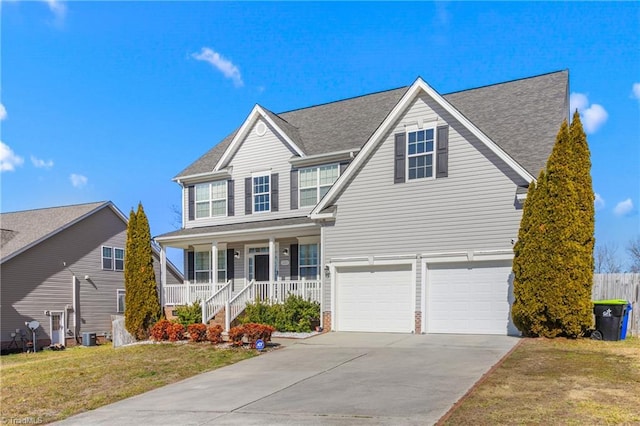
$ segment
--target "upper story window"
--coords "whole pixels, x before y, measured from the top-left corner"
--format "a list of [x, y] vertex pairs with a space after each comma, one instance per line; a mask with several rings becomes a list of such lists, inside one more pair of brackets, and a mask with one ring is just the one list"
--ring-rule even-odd
[[196, 208], [195, 215], [195, 219], [227, 215], [227, 181], [218, 181], [204, 184], [199, 184], [195, 186], [195, 204]]
[[435, 129], [433, 128], [422, 130], [407, 132], [407, 163], [408, 179], [430, 178], [434, 177], [434, 159]]
[[339, 176], [339, 164], [335, 164], [316, 167], [305, 168], [299, 171], [299, 180], [300, 202], [301, 207], [316, 205], [329, 190]]
[[124, 271], [124, 255], [125, 251], [121, 248], [115, 248], [107, 246], [102, 246], [102, 270], [107, 270]]
[[253, 198], [253, 212], [261, 212], [270, 211], [270, 174], [255, 176], [252, 178]]

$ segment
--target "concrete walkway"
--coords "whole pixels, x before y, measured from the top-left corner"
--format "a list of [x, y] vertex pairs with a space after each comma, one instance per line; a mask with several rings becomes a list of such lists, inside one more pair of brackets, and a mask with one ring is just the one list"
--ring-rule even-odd
[[295, 341], [287, 340], [284, 348], [136, 396], [59, 422], [64, 425], [209, 425], [297, 425], [301, 424], [334, 425], [387, 424], [392, 425], [409, 424], [422, 425], [433, 424], [518, 342], [518, 338], [502, 336], [420, 335], [364, 333], [328, 333], [308, 339]]

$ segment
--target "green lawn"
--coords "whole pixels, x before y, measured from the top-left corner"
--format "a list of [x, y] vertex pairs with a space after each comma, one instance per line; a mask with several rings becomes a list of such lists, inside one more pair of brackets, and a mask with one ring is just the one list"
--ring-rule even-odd
[[257, 355], [255, 350], [241, 349], [219, 349], [207, 343], [199, 344], [159, 344], [137, 345], [115, 349], [109, 345], [93, 347], [74, 347], [58, 352], [48, 351], [26, 354], [17, 354], [0, 357], [0, 378], [1, 382], [0, 415], [1, 419], [41, 419], [44, 423], [62, 419], [80, 412], [92, 409], [181, 380], [200, 373], [216, 369]]
[[467, 396], [442, 424], [451, 425], [491, 425], [556, 424], [571, 425], [640, 424], [640, 338], [630, 338], [623, 341], [614, 342], [594, 341], [586, 339], [571, 340], [563, 339], [525, 339], [510, 356]]

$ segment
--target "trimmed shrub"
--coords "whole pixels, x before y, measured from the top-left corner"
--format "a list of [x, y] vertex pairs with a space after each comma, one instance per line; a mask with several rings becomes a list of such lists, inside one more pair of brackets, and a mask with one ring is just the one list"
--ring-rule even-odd
[[263, 324], [252, 323], [248, 323], [241, 326], [243, 330], [244, 335], [247, 339], [252, 348], [255, 348], [255, 344], [258, 339], [262, 339], [263, 341], [267, 342], [271, 340], [271, 335], [275, 330], [275, 328], [269, 325]]
[[207, 334], [207, 325], [200, 323], [192, 324], [188, 325], [187, 330], [189, 334], [189, 338], [191, 342], [201, 342], [206, 340]]
[[199, 301], [195, 301], [192, 305], [184, 306], [180, 306], [175, 309], [175, 313], [177, 317], [177, 321], [182, 324], [185, 328], [192, 324], [202, 323], [202, 313], [201, 306]]
[[169, 341], [173, 342], [181, 340], [184, 338], [184, 333], [185, 329], [183, 325], [179, 323], [171, 323], [167, 330], [168, 336]]
[[162, 319], [154, 324], [150, 332], [152, 339], [158, 341], [164, 341], [169, 339], [168, 331], [170, 326], [171, 328], [172, 323], [166, 319]]
[[244, 330], [243, 326], [237, 326], [231, 328], [228, 333], [229, 339], [232, 345], [238, 346], [242, 345], [242, 341], [244, 336]]
[[212, 324], [214, 325], [210, 325], [207, 329], [206, 336], [208, 341], [209, 341], [213, 344], [218, 344], [222, 342], [222, 335], [223, 329], [221, 325], [217, 324]]

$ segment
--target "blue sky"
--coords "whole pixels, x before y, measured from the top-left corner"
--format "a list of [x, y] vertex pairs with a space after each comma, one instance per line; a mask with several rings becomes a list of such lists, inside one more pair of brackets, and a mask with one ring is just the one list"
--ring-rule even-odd
[[111, 199], [125, 214], [141, 200], [149, 217], [153, 236], [179, 227], [175, 210], [180, 204], [180, 188], [170, 179], [242, 123], [256, 102], [276, 113], [407, 85], [420, 76], [441, 94], [566, 69], [570, 71], [571, 102], [581, 112], [592, 154], [597, 243], [615, 246], [622, 261], [626, 261], [625, 245], [640, 232], [640, 3], [545, 3], [531, 2], [371, 3], [95, 2], [48, 1], [1, 1], [0, 170], [2, 212]]

